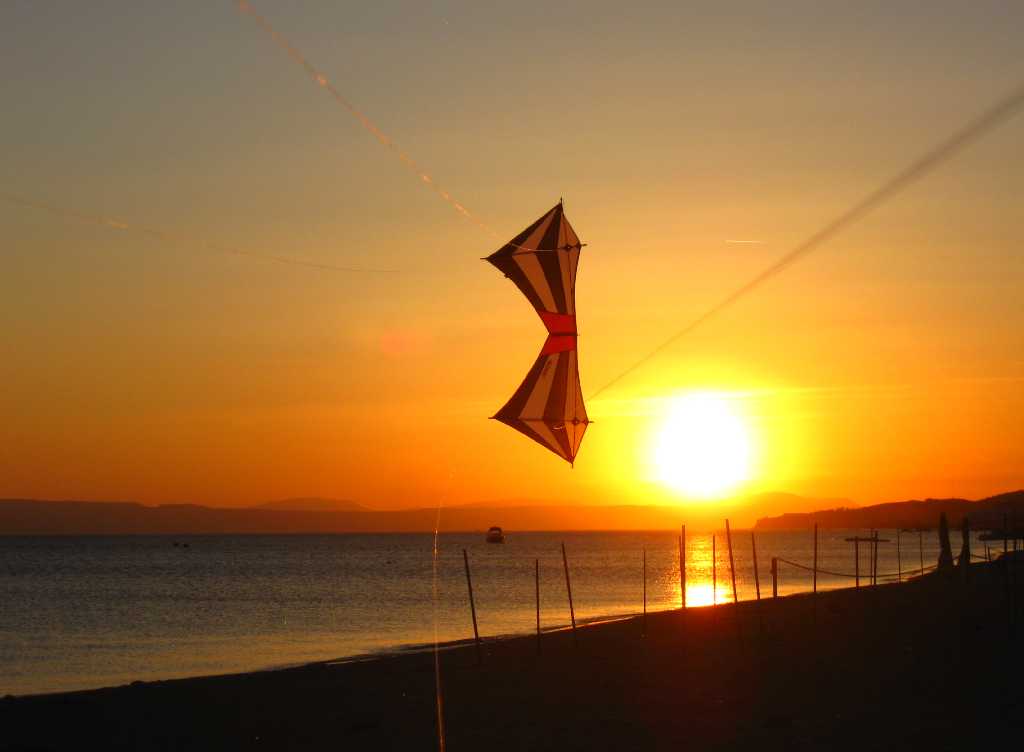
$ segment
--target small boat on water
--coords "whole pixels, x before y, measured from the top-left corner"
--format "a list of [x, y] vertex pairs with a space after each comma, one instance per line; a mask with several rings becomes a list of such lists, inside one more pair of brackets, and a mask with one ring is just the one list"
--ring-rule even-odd
[[491, 543], [505, 543], [505, 536], [501, 527], [497, 526], [491, 526], [487, 532], [486, 537], [486, 542]]

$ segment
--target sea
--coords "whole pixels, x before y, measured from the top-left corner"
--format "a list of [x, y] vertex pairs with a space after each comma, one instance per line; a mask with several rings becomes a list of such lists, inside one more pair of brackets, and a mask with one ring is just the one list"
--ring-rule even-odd
[[[466, 569], [468, 563], [479, 633], [485, 639], [535, 631], [538, 568], [542, 630], [565, 628], [571, 622], [565, 572], [567, 563], [577, 623], [639, 614], [645, 606], [650, 612], [681, 607], [678, 532], [508, 532], [505, 544], [486, 543], [483, 534], [440, 534], [436, 544], [432, 534], [391, 534], [0, 537], [0, 696], [58, 692], [182, 677], [250, 671], [414, 649], [473, 638]], [[688, 533], [686, 544], [686, 607], [696, 608], [733, 601], [732, 571], [739, 600], [772, 597], [771, 558], [779, 557], [777, 588], [779, 597], [812, 589], [811, 571], [815, 548], [813, 532], [757, 532], [732, 530], [732, 557], [725, 532]], [[915, 575], [938, 560], [937, 533], [901, 532], [897, 558], [897, 530], [880, 530], [877, 569], [882, 582]], [[867, 530], [821, 531], [818, 541], [818, 589], [855, 586], [855, 547], [844, 539], [871, 534]], [[867, 586], [871, 565], [871, 545], [859, 545], [861, 585]], [[973, 538], [973, 554], [984, 557], [986, 545]], [[960, 551], [960, 531], [952, 531], [953, 551]], [[758, 579], [752, 565], [755, 542]]]

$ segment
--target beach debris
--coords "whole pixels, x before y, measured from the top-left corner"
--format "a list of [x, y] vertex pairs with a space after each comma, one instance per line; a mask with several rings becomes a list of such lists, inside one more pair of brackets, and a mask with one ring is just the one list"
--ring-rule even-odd
[[486, 259], [511, 279], [533, 306], [547, 329], [548, 336], [532, 368], [508, 402], [492, 417], [519, 431], [572, 464], [576, 456], [589, 422], [581, 393], [578, 368], [575, 293], [576, 273], [582, 244], [566, 218], [561, 201], [550, 210]]
[[940, 514], [939, 533], [940, 551], [937, 566], [937, 572], [948, 572], [953, 570], [953, 560], [949, 535], [949, 529], [947, 519], [945, 513]]

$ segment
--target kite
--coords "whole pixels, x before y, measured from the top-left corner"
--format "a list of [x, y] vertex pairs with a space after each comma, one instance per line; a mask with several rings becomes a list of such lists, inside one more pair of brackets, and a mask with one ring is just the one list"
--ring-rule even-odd
[[508, 402], [492, 417], [522, 433], [569, 462], [573, 464], [589, 422], [581, 393], [578, 368], [575, 293], [576, 272], [582, 245], [566, 218], [561, 201], [504, 246], [486, 258], [517, 286], [533, 306], [547, 330], [548, 336], [532, 368]]

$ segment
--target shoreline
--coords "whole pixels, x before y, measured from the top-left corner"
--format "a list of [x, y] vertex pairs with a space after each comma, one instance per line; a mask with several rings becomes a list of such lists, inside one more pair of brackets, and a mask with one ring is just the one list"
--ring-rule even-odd
[[[845, 589], [649, 614], [543, 633], [538, 654], [535, 635], [485, 639], [482, 665], [477, 665], [472, 640], [450, 642], [438, 653], [447, 749], [745, 749], [973, 749], [984, 740], [1017, 739], [1024, 728], [1024, 707], [1018, 677], [1023, 666], [1019, 622], [1010, 622], [1011, 608], [1020, 614], [1022, 588], [1007, 589], [1006, 569], [995, 563], [972, 565], [967, 584], [955, 575], [859, 589]], [[84, 691], [16, 697], [0, 700], [0, 751], [77, 749], [88, 746], [112, 749], [436, 749], [438, 745], [433, 644], [414, 651], [229, 675], [175, 679]]]

